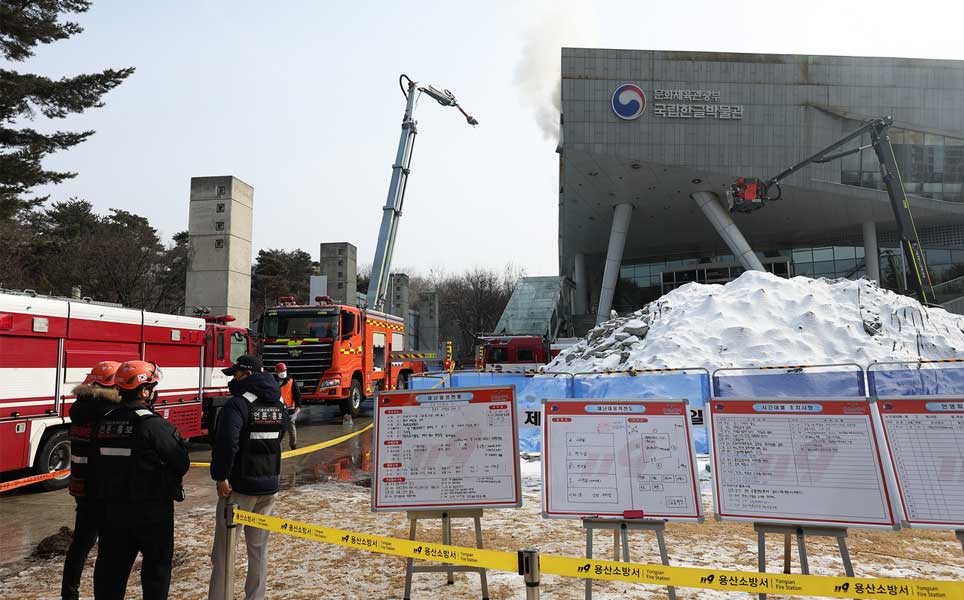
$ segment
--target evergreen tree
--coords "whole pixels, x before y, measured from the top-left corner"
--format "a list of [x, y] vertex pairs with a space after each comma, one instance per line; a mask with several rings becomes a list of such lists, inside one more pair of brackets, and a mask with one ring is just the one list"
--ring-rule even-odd
[[[22, 125], [24, 121], [33, 121], [38, 113], [49, 119], [63, 118], [73, 113], [80, 113], [89, 108], [102, 106], [101, 97], [133, 73], [134, 68], [108, 69], [98, 73], [79, 75], [57, 79], [0, 68], [0, 223], [8, 223], [23, 211], [41, 205], [48, 197], [26, 197], [33, 188], [40, 185], [55, 183], [74, 177], [76, 173], [44, 170], [41, 163], [48, 154], [73, 147], [91, 136], [94, 131], [44, 133]], [[59, 20], [63, 15], [84, 13], [91, 7], [89, 0], [2, 0], [0, 4], [0, 56], [11, 62], [21, 62], [33, 56], [36, 46], [68, 38], [83, 31], [77, 23]]]

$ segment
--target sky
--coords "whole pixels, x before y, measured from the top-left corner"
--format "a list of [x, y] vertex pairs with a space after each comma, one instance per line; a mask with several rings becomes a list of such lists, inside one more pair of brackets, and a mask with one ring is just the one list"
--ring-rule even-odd
[[357, 245], [359, 267], [371, 263], [394, 160], [405, 101], [397, 85], [400, 74], [450, 90], [481, 125], [472, 129], [455, 109], [441, 107], [424, 95], [416, 110], [418, 133], [392, 270], [453, 273], [476, 267], [521, 271], [531, 276], [558, 273], [558, 158], [552, 127], [558, 120], [559, 49], [563, 46], [674, 50], [910, 57], [964, 59], [964, 3], [928, 0], [912, 3], [862, 0], [806, 2], [714, 0], [654, 1], [495, 0], [481, 3], [442, 2], [175, 0], [167, 2], [95, 0], [90, 11], [74, 19], [86, 29], [83, 34], [39, 48], [35, 57], [12, 68], [58, 77], [115, 67], [136, 66], [136, 73], [104, 98], [106, 106], [58, 121], [37, 120], [37, 129], [97, 130], [86, 143], [48, 158], [46, 168], [79, 172], [74, 180], [37, 190], [56, 201], [78, 196], [89, 201], [100, 214], [117, 207], [146, 216], [165, 238], [187, 228], [190, 177], [231, 174], [255, 187], [254, 249], [305, 249], [317, 260], [319, 242], [347, 241]]

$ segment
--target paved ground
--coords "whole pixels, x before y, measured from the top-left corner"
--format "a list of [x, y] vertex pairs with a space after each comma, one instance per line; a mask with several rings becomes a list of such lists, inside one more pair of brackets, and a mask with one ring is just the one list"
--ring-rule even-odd
[[[51, 492], [37, 492], [33, 487], [26, 487], [0, 496], [0, 566], [26, 558], [43, 538], [57, 532], [61, 526], [73, 527], [75, 502], [66, 489]], [[367, 432], [344, 443], [316, 452], [283, 461], [282, 486], [287, 488], [328, 478], [333, 470], [332, 464], [346, 459], [355, 465], [360, 465], [364, 451], [371, 449], [371, 432]], [[304, 446], [341, 436], [367, 426], [372, 420], [369, 413], [355, 419], [351, 425], [342, 423], [336, 407], [312, 406], [304, 409], [299, 417], [298, 428], [299, 445]], [[181, 513], [203, 506], [213, 506], [217, 500], [215, 490], [206, 467], [193, 467], [185, 478], [185, 501], [176, 505], [176, 512]], [[210, 446], [203, 443], [194, 443], [191, 450], [191, 460], [201, 462], [210, 460]]]

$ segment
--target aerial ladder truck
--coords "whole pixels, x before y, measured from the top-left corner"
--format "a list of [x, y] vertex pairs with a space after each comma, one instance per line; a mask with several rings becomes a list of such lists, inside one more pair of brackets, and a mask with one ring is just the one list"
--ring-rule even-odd
[[[825, 163], [872, 148], [877, 156], [882, 177], [896, 221], [898, 238], [911, 272], [911, 284], [918, 299], [925, 305], [934, 301], [933, 287], [926, 265], [925, 256], [919, 240], [888, 131], [893, 124], [893, 118], [889, 116], [870, 120], [843, 138], [767, 180], [756, 178], [739, 178], [725, 191], [732, 212], [749, 213], [764, 207], [768, 202], [779, 200], [782, 194], [780, 182], [811, 163]], [[831, 154], [853, 140], [859, 140], [864, 133], [870, 133], [870, 144]]]

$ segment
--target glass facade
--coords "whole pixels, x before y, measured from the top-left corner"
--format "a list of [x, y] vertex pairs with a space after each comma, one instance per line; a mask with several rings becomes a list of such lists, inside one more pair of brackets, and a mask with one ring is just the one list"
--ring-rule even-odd
[[[946, 136], [929, 134], [891, 127], [890, 135], [906, 194], [953, 202], [964, 202], [964, 140]], [[873, 148], [841, 158], [841, 183], [856, 186], [881, 190], [885, 189], [880, 173], [879, 163]], [[870, 135], [865, 135], [860, 142], [862, 147], [870, 144]]]
[[[654, 261], [625, 261], [621, 267], [613, 308], [621, 313], [635, 310], [673, 289], [691, 281], [702, 283], [722, 283], [737, 278], [743, 271], [743, 267], [733, 266], [736, 258], [729, 253], [702, 257]], [[757, 252], [766, 269], [779, 275], [856, 279], [866, 276], [863, 245], [849, 246], [804, 247]], [[964, 275], [964, 249], [931, 247], [925, 249], [929, 273], [935, 285]], [[905, 291], [903, 278], [897, 278], [902, 268], [901, 249], [883, 246], [879, 250], [879, 263], [882, 287], [900, 292]]]

